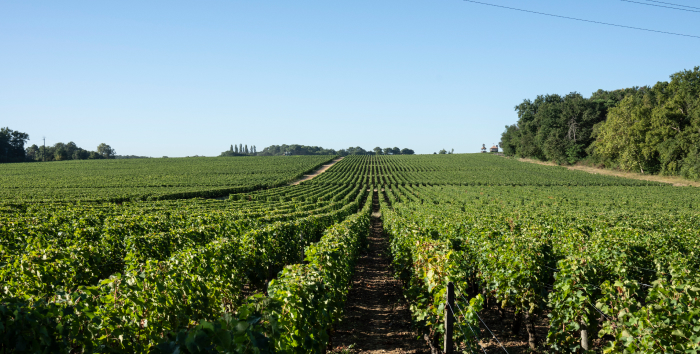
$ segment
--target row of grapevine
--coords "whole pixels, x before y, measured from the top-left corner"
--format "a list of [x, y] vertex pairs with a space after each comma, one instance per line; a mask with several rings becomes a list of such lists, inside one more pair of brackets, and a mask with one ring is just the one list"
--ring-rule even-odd
[[283, 186], [297, 179], [334, 159], [334, 156], [264, 156], [258, 157], [244, 157], [145, 159], [64, 161], [45, 163], [3, 164], [0, 179], [0, 201], [14, 203], [69, 201], [103, 201], [119, 202], [137, 200], [167, 200], [200, 197], [205, 198], [225, 196], [229, 194]]
[[[19, 348], [37, 346], [48, 350], [102, 352], [146, 352], [159, 343], [176, 339], [171, 335], [194, 328], [200, 321], [212, 321], [226, 312], [238, 316], [249, 310], [247, 296], [267, 290], [266, 285], [287, 265], [302, 262], [303, 247], [311, 245], [306, 257], [323, 244], [320, 236], [329, 232], [346, 219], [358, 221], [357, 211], [366, 203], [367, 187], [359, 185], [333, 186], [316, 186], [307, 184], [233, 195], [226, 200], [187, 200], [115, 204], [79, 203], [28, 204], [20, 208], [10, 208], [0, 215], [0, 278], [2, 298], [0, 334]], [[354, 227], [351, 237], [363, 234]], [[336, 289], [326, 289], [330, 294]]]
[[[467, 350], [478, 350], [479, 314], [490, 302], [515, 309], [517, 322], [529, 329], [532, 346], [543, 340], [554, 351], [582, 351], [581, 336], [604, 339], [606, 351], [692, 351], [698, 349], [699, 238], [698, 233], [700, 197], [694, 190], [671, 188], [665, 185], [568, 171], [562, 168], [534, 165], [489, 155], [450, 155], [446, 156], [349, 156], [316, 178], [296, 186], [273, 187], [255, 174], [291, 176], [330, 157], [279, 161], [281, 166], [253, 167], [261, 161], [245, 158], [225, 161], [245, 161], [251, 172], [217, 181], [246, 179], [248, 184], [217, 189], [216, 175], [198, 185], [193, 179], [207, 175], [192, 172], [176, 187], [149, 185], [124, 199], [115, 194], [121, 187], [107, 174], [99, 183], [85, 182], [88, 198], [69, 193], [57, 198], [30, 198], [28, 188], [0, 206], [0, 351], [18, 352], [303, 353], [324, 351], [329, 328], [340, 318], [355, 260], [369, 228], [371, 200], [368, 191], [378, 186], [387, 206], [383, 210], [385, 230], [390, 237], [394, 268], [405, 284], [415, 321], [438, 346], [443, 329], [445, 283], [452, 280], [457, 286], [455, 339]], [[531, 327], [542, 316], [550, 316], [548, 338], [537, 338]], [[124, 186], [141, 184], [137, 176], [124, 173]], [[219, 197], [223, 199], [202, 199], [195, 196]]]
[[635, 180], [602, 175], [595, 175], [579, 171], [570, 171], [563, 167], [545, 166], [521, 162], [516, 160], [487, 154], [468, 154], [464, 155], [442, 155], [438, 156], [422, 155], [392, 156], [349, 156], [343, 159], [343, 163], [334, 165], [323, 174], [311, 181], [319, 184], [332, 183], [364, 183], [376, 185], [397, 184], [456, 185], [469, 186], [525, 186], [529, 185], [546, 186], [652, 186], [665, 185], [660, 183]]
[[0, 215], [0, 260], [45, 247], [67, 247], [74, 243], [87, 242], [100, 245], [104, 252], [114, 249], [117, 258], [122, 259], [129, 250], [123, 242], [145, 235], [167, 233], [182, 239], [190, 238], [204, 242], [217, 234], [230, 235], [239, 235], [249, 229], [278, 221], [292, 220], [337, 210], [351, 202], [362, 189], [357, 186], [318, 188], [299, 186], [276, 189], [276, 198], [290, 198], [284, 195], [297, 195], [301, 192], [310, 201], [270, 202], [258, 201], [258, 195], [263, 195], [262, 199], [270, 199], [271, 193], [264, 191], [248, 195], [253, 201], [191, 200], [167, 203], [139, 203], [120, 205], [95, 205], [91, 204], [47, 206], [39, 205]]
[[[90, 285], [115, 273], [124, 273], [135, 267], [143, 270], [144, 264], [153, 263], [153, 267], [162, 268], [164, 261], [185, 264], [180, 258], [191, 258], [191, 251], [204, 252], [218, 240], [224, 240], [239, 252], [237, 256], [238, 267], [245, 270], [244, 276], [235, 274], [239, 281], [260, 282], [291, 259], [301, 254], [299, 235], [303, 234], [308, 242], [314, 242], [327, 226], [344, 219], [348, 215], [355, 212], [363, 193], [355, 192], [345, 206], [336, 210], [286, 221], [278, 221], [268, 224], [255, 223], [248, 219], [231, 222], [220, 215], [216, 218], [210, 218], [202, 225], [195, 228], [186, 226], [162, 231], [126, 234], [130, 231], [142, 231], [137, 225], [129, 231], [110, 225], [110, 232], [103, 234], [107, 237], [96, 240], [86, 239], [50, 238], [51, 246], [40, 240], [30, 240], [20, 255], [5, 257], [5, 266], [0, 269], [0, 278], [5, 284], [3, 292], [5, 296], [21, 297], [28, 296], [43, 298], [59, 291], [69, 292], [79, 285]], [[157, 226], [155, 221], [150, 226]]]
[[[700, 219], [693, 207], [699, 201], [697, 193], [665, 188], [647, 189], [644, 195], [623, 187], [578, 190], [564, 187], [532, 188], [492, 187], [470, 188], [448, 187], [418, 187], [394, 185], [384, 187], [393, 209], [384, 212], [386, 232], [390, 235], [395, 265], [408, 284], [415, 317], [437, 341], [442, 330], [441, 294], [448, 280], [456, 283], [459, 290], [458, 300], [472, 299], [461, 306], [466, 309], [488, 299], [495, 300], [501, 307], [512, 306], [517, 314], [516, 323], [522, 322], [527, 330], [531, 347], [536, 347], [541, 338], [537, 338], [533, 326], [536, 318], [548, 313], [550, 328], [545, 343], [555, 351], [574, 352], [592, 348], [591, 340], [603, 337], [607, 343], [602, 349], [607, 352], [626, 352], [697, 351], [700, 347], [700, 282], [697, 226]], [[474, 337], [464, 325], [464, 334], [457, 330], [456, 341]], [[669, 194], [677, 198], [668, 204]], [[468, 339], [466, 344], [473, 346], [475, 341]]]
[[235, 308], [221, 308], [215, 305], [227, 303], [214, 298], [214, 293], [234, 295], [230, 283], [236, 280], [225, 274], [236, 261], [237, 249], [226, 242], [213, 242], [203, 254], [180, 258], [180, 262], [192, 265], [186, 269], [172, 269], [165, 264], [149, 269], [149, 265], [105, 280], [94, 286], [81, 286], [71, 293], [59, 295], [60, 301], [36, 301], [30, 305], [25, 302], [3, 302], [0, 306], [2, 350], [21, 348], [28, 352], [60, 352], [189, 353], [219, 352], [236, 353], [299, 353], [322, 352], [327, 343], [329, 329], [339, 318], [343, 307], [355, 261], [368, 231], [372, 200], [367, 198], [360, 211], [341, 222], [326, 229], [319, 241], [306, 248], [305, 264], [288, 265], [269, 285], [267, 293], [248, 296]]

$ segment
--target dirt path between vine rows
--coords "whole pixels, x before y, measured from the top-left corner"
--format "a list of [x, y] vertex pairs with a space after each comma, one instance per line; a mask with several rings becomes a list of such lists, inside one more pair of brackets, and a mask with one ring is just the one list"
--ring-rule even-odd
[[373, 192], [374, 211], [372, 215], [371, 230], [368, 241], [369, 247], [362, 254], [355, 269], [355, 273], [348, 296], [343, 320], [338, 324], [333, 333], [331, 353], [345, 352], [356, 353], [412, 353], [430, 353], [429, 349], [424, 341], [416, 339], [417, 335], [411, 330], [411, 317], [407, 302], [403, 296], [401, 283], [393, 277], [388, 252], [388, 242], [384, 234], [379, 205], [378, 191]]
[[305, 175], [300, 179], [289, 184], [290, 186], [293, 185], [297, 185], [304, 181], [310, 180], [311, 179], [315, 177], [324, 172], [331, 167], [336, 163], [343, 159], [343, 157], [340, 157], [336, 159], [331, 161], [330, 163], [322, 165], [319, 169], [310, 174]]

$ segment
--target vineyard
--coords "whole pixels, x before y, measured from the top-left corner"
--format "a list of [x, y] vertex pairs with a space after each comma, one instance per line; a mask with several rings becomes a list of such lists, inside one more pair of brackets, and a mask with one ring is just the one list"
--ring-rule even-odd
[[657, 183], [597, 175], [592, 175], [584, 172], [570, 171], [563, 167], [557, 167], [536, 165], [526, 166], [516, 160], [497, 158], [493, 156], [475, 154], [466, 156], [462, 155], [370, 156], [352, 156], [312, 181], [319, 184], [332, 183], [337, 184], [363, 182], [371, 183], [375, 185], [415, 184], [432, 185], [491, 186], [497, 185], [506, 186], [636, 186], [661, 185]]
[[44, 163], [4, 164], [0, 176], [0, 201], [25, 202], [82, 201], [86, 202], [99, 201], [116, 202], [138, 200], [155, 200], [226, 196], [232, 193], [253, 191], [258, 189], [283, 186], [333, 159], [333, 156], [317, 156], [221, 158], [205, 158], [201, 157], [183, 158], [133, 159], [100, 161], [84, 160]]
[[[700, 352], [700, 212], [700, 193], [692, 189], [524, 163], [495, 156], [474, 154], [427, 156], [348, 156], [311, 180], [287, 187], [288, 183], [334, 158], [327, 156], [194, 159], [144, 163], [138, 173], [124, 161], [88, 161], [10, 166], [0, 179], [3, 188], [0, 211], [0, 353], [61, 353], [325, 353], [334, 325], [341, 321], [355, 264], [367, 241], [373, 204], [379, 203], [395, 276], [402, 280], [416, 331], [437, 347], [442, 346], [445, 313], [452, 310], [457, 320], [453, 339], [461, 352], [485, 352], [479, 343], [493, 336], [481, 317], [489, 305], [513, 314], [514, 333], [524, 326], [530, 348], [558, 352]], [[455, 283], [456, 307], [445, 309], [446, 282]], [[546, 323], [547, 335], [536, 334], [534, 323]]]

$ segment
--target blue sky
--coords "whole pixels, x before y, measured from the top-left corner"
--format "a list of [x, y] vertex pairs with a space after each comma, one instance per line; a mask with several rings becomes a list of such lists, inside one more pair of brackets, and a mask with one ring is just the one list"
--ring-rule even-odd
[[[234, 142], [257, 146], [259, 150], [271, 144], [306, 144], [331, 148], [393, 146], [413, 148], [417, 153], [431, 153], [442, 148], [475, 153], [482, 144], [497, 143], [505, 126], [518, 120], [512, 107], [527, 98], [535, 98], [538, 94], [580, 92], [586, 96], [599, 89], [614, 89], [665, 82], [672, 73], [700, 65], [700, 40], [566, 20], [500, 9], [458, 0], [424, 1], [199, 1], [4, 1], [0, 5], [0, 125], [28, 133], [33, 144], [46, 135], [47, 144], [72, 141], [89, 150], [104, 141], [121, 154], [156, 156], [217, 155]], [[598, 21], [700, 36], [700, 13], [677, 11], [613, 0], [574, 1], [570, 0], [487, 0], [491, 3]], [[668, 1], [691, 6], [699, 5], [689, 0]]]

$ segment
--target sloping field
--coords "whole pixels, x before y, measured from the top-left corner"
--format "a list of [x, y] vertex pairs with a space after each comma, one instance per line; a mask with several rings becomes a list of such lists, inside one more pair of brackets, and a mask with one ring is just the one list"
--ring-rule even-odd
[[297, 179], [332, 160], [334, 156], [289, 156], [271, 157], [206, 157], [110, 160], [84, 160], [38, 163], [0, 164], [0, 201], [107, 201], [175, 199], [193, 197], [216, 197], [242, 191], [281, 186]]
[[[333, 328], [341, 328], [339, 342], [363, 341], [358, 333], [391, 333], [401, 327], [402, 336], [426, 338], [432, 347], [442, 346], [445, 311], [457, 316], [453, 340], [466, 352], [492, 351], [525, 352], [528, 348], [567, 353], [588, 350], [612, 352], [691, 352], [700, 350], [700, 194], [694, 189], [525, 163], [488, 155], [346, 156], [323, 173], [298, 185], [231, 193], [226, 200], [187, 198], [161, 201], [103, 202], [114, 189], [217, 188], [230, 182], [251, 186], [258, 174], [274, 183], [318, 167], [333, 157], [250, 159], [181, 159], [183, 165], [154, 166], [134, 173], [133, 165], [114, 165], [83, 181], [98, 181], [106, 194], [81, 203], [82, 194], [60, 194], [56, 202], [32, 203], [12, 194], [10, 202], [0, 207], [0, 351], [19, 352], [16, 348], [33, 348], [29, 352], [230, 353], [323, 353], [333, 339]], [[365, 249], [372, 224], [374, 254], [390, 255], [391, 271], [403, 284], [402, 298], [366, 271], [352, 282], [356, 262]], [[18, 175], [8, 179], [18, 195], [37, 196], [35, 189], [50, 189], [52, 180], [70, 182], [68, 168], [44, 167], [43, 185], [28, 181], [25, 189]], [[370, 346], [362, 348], [400, 352], [401, 340], [386, 341], [374, 335]], [[455, 283], [456, 308], [445, 309], [444, 298], [447, 281]], [[173, 181], [173, 187], [149, 185], [146, 170]], [[411, 325], [371, 319], [411, 318], [415, 334], [403, 333]], [[366, 293], [355, 291], [347, 303], [350, 286], [372, 286]], [[337, 327], [346, 309], [353, 318], [345, 327]], [[388, 316], [393, 307], [404, 310], [402, 316]], [[74, 178], [71, 187], [90, 189]], [[129, 174], [114, 166], [131, 166]]]
[[[599, 174], [626, 178], [671, 184], [678, 187], [687, 186], [700, 187], [700, 182], [687, 179], [680, 176], [670, 176], [646, 174], [642, 174], [635, 172], [630, 172], [611, 169], [600, 168], [583, 165], [575, 165], [571, 166], [565, 166], [567, 169], [581, 171], [593, 174]], [[554, 162], [546, 162], [534, 159], [520, 158], [519, 161], [524, 162], [552, 166], [557, 166]]]
[[377, 184], [416, 184], [477, 186], [481, 185], [538, 186], [553, 186], [557, 185], [578, 186], [640, 186], [663, 185], [662, 183], [636, 180], [604, 175], [593, 175], [578, 171], [570, 171], [563, 167], [532, 164], [524, 164], [518, 161], [485, 154], [450, 154], [446, 155], [371, 156], [351, 156], [330, 168], [323, 174], [313, 179], [312, 183], [348, 183], [365, 182]]

